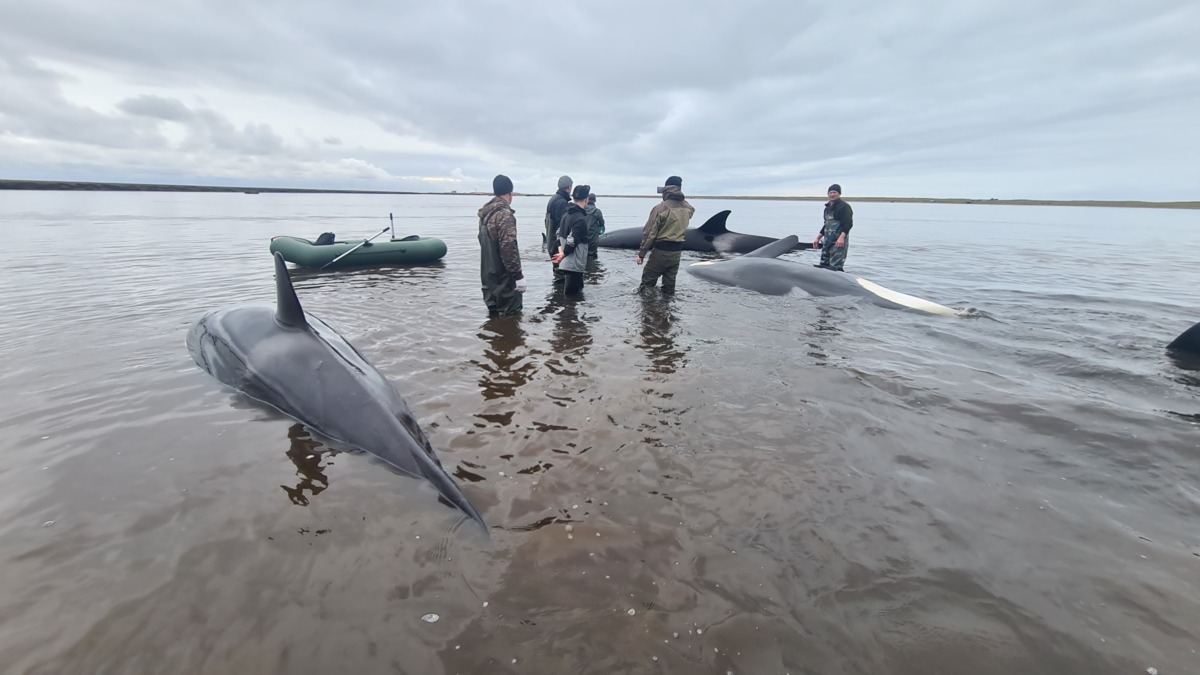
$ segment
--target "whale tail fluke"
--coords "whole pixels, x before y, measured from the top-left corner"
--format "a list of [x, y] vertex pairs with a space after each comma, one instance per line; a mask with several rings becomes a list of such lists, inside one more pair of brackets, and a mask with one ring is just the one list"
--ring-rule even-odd
[[795, 235], [790, 235], [745, 254], [743, 257], [768, 258], [775, 258], [794, 249], [798, 244], [798, 237]]

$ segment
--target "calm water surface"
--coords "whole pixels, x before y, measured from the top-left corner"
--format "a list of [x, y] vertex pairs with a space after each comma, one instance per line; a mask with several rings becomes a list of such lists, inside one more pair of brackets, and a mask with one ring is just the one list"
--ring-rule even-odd
[[[519, 197], [515, 203], [530, 291], [520, 321], [488, 321], [478, 292], [477, 197], [9, 192], [0, 201], [6, 260], [0, 268], [0, 443], [0, 662], [5, 673], [792, 673], [997, 674], [1198, 673], [1200, 663], [1200, 374], [1172, 364], [1162, 346], [1200, 318], [1200, 212], [1041, 207], [858, 204], [848, 268], [885, 286], [969, 311], [961, 317], [924, 317], [850, 300], [762, 296], [681, 275], [675, 299], [639, 298], [633, 252], [603, 250], [581, 301], [565, 302], [551, 291], [539, 239], [545, 198]], [[395, 383], [417, 414], [442, 459], [493, 527], [490, 539], [472, 533], [428, 488], [363, 455], [323, 446], [292, 421], [245, 403], [194, 367], [183, 344], [187, 329], [203, 312], [229, 302], [274, 299], [268, 239], [276, 234], [369, 236], [386, 224], [395, 212], [398, 233], [441, 236], [451, 251], [442, 263], [424, 267], [295, 275], [303, 305], [340, 330]], [[808, 239], [820, 225], [820, 203], [696, 201], [698, 220], [727, 207], [735, 230]], [[600, 199], [610, 228], [641, 225], [654, 200]], [[807, 265], [815, 253], [788, 254]]]

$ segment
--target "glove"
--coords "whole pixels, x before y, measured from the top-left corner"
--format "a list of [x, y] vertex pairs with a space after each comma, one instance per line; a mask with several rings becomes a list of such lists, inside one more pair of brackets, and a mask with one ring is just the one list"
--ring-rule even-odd
[[523, 293], [526, 291], [527, 285], [526, 279], [523, 277], [515, 281], [515, 290], [519, 293]]

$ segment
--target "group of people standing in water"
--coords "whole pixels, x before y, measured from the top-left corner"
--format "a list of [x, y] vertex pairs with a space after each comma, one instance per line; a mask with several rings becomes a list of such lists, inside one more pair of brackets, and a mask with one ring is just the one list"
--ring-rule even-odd
[[[543, 246], [553, 266], [553, 284], [562, 285], [565, 295], [577, 294], [583, 290], [583, 276], [588, 260], [596, 258], [600, 235], [605, 231], [604, 218], [589, 185], [574, 185], [570, 177], [564, 175], [558, 179], [557, 190], [547, 202]], [[478, 211], [482, 293], [490, 314], [496, 316], [516, 314], [523, 308], [522, 297], [527, 287], [518, 248], [515, 212], [511, 206], [514, 190], [513, 182], [506, 175], [497, 175], [493, 181], [493, 198]], [[661, 277], [663, 294], [674, 294], [685, 235], [695, 210], [685, 199], [680, 176], [670, 176], [658, 190], [663, 200], [653, 207], [644, 227], [636, 261], [643, 269], [639, 292], [653, 290]], [[842, 271], [849, 245], [848, 234], [853, 225], [853, 210], [840, 198], [841, 186], [834, 183], [828, 190], [829, 202], [825, 204], [824, 221], [813, 246], [822, 252], [819, 267]]]

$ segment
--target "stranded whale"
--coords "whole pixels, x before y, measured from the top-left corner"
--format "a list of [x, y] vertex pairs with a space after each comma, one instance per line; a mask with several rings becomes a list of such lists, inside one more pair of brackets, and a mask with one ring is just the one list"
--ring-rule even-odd
[[[686, 229], [683, 250], [706, 252], [735, 253], [748, 253], [778, 240], [776, 238], [738, 233], [728, 230], [726, 223], [731, 211], [723, 210], [710, 218], [698, 228]], [[623, 228], [607, 232], [599, 237], [599, 247], [634, 249], [639, 247], [642, 235], [642, 228]], [[811, 248], [811, 243], [797, 243], [793, 248]]]
[[815, 267], [810, 264], [776, 259], [793, 249], [798, 240], [794, 234], [739, 257], [725, 260], [696, 262], [685, 268], [689, 273], [706, 280], [756, 291], [763, 294], [780, 295], [799, 293], [814, 296], [852, 296], [863, 297], [882, 307], [915, 311], [931, 314], [956, 315], [958, 311], [933, 302], [887, 289], [872, 282], [846, 273]]
[[194, 362], [215, 379], [257, 401], [275, 409], [334, 441], [369, 452], [407, 476], [429, 480], [444, 499], [486, 528], [484, 520], [441, 465], [408, 405], [389, 381], [328, 324], [301, 309], [282, 256], [274, 253], [277, 304], [241, 304], [220, 308], [203, 315], [188, 331], [186, 343]]

